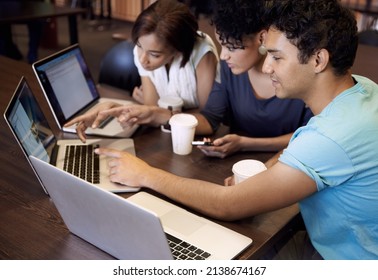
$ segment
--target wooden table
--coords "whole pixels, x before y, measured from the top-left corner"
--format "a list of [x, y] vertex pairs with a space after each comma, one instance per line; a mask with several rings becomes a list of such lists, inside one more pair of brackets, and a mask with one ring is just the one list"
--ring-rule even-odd
[[[74, 235], [69, 233], [50, 198], [44, 193], [20, 149], [17, 145], [2, 117], [0, 123], [0, 175], [0, 259], [113, 259], [113, 257], [100, 250]], [[134, 136], [136, 152], [137, 156], [145, 160], [150, 164], [182, 176], [210, 181], [222, 184], [225, 177], [231, 175], [231, 168], [234, 163], [243, 158], [253, 158], [265, 161], [274, 154], [268, 153], [248, 153], [238, 154], [225, 159], [208, 158], [195, 148], [189, 156], [180, 156], [172, 153], [170, 134], [164, 133], [158, 128], [142, 127]], [[261, 257], [280, 239], [290, 233], [300, 217], [297, 205], [289, 207], [262, 215], [252, 217], [235, 222], [217, 222], [250, 237], [254, 240], [253, 244], [240, 255], [238, 259], [255, 259]], [[26, 77], [35, 93], [48, 119], [52, 120], [51, 114], [47, 109], [47, 105], [29, 64], [0, 56], [0, 111], [3, 112], [22, 74]], [[55, 124], [50, 122], [54, 132], [59, 133]], [[102, 95], [111, 96], [106, 89], [102, 89]], [[76, 137], [72, 134], [63, 136]], [[125, 198], [130, 194], [122, 194]], [[112, 96], [119, 96], [119, 92]]]
[[86, 13], [86, 10], [81, 8], [62, 7], [58, 7], [53, 4], [42, 2], [18, 1], [0, 1], [0, 24], [8, 24], [21, 23], [36, 20], [59, 17], [66, 16], [68, 20], [70, 43], [73, 44], [78, 42], [77, 15], [81, 14]]

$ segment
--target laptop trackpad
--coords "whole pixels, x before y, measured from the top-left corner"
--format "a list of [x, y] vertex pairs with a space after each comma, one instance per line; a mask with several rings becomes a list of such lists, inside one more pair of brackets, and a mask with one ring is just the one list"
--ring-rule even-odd
[[190, 235], [201, 227], [206, 224], [197, 219], [195, 219], [189, 215], [184, 215], [187, 214], [180, 211], [172, 210], [160, 217], [163, 225], [163, 227], [171, 229], [177, 232], [187, 236]]

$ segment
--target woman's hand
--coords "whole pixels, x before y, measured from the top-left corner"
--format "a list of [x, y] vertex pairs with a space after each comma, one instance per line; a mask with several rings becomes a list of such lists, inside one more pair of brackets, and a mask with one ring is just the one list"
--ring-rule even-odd
[[160, 108], [156, 106], [140, 105], [126, 105], [115, 108], [101, 112], [99, 113], [108, 116], [112, 116], [116, 117], [121, 126], [124, 128], [137, 124], [145, 124], [158, 126], [158, 125], [162, 124], [161, 119], [166, 121], [171, 115], [170, 111], [166, 109]]
[[143, 93], [142, 86], [138, 87], [135, 87], [133, 91], [132, 96], [136, 101], [142, 104], [144, 104], [144, 97]]
[[89, 110], [84, 114], [77, 117], [68, 122], [65, 126], [66, 127], [72, 126], [72, 125], [76, 124], [76, 131], [79, 137], [82, 142], [85, 142], [86, 140], [85, 130], [89, 127], [93, 128], [97, 128], [101, 123], [103, 121], [109, 116], [105, 114], [100, 114], [102, 111], [120, 106], [122, 106], [120, 104], [113, 102], [104, 102], [98, 104]]
[[[234, 134], [229, 134], [221, 138], [219, 138], [213, 141], [213, 145], [211, 146], [198, 146], [199, 149], [206, 155], [211, 157], [215, 157], [224, 158], [239, 151], [240, 149], [241, 136]], [[204, 141], [209, 141], [209, 139], [205, 138]]]

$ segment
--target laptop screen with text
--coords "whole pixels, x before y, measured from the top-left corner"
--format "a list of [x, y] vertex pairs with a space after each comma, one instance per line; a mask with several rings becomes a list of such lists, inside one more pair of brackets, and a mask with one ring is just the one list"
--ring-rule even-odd
[[73, 46], [35, 63], [34, 67], [42, 87], [57, 117], [59, 122], [62, 126], [71, 118], [88, 106], [92, 105], [94, 101], [100, 98], [100, 97], [83, 56], [82, 52], [78, 45]]

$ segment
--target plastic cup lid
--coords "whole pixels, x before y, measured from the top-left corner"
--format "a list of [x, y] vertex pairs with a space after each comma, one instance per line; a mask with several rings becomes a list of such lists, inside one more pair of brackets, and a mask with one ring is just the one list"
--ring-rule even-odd
[[238, 162], [233, 165], [232, 171], [234, 174], [238, 174], [239, 176], [248, 177], [258, 173], [262, 171], [266, 170], [266, 166], [261, 162], [257, 160], [249, 159], [247, 160], [242, 160]]
[[196, 127], [198, 123], [198, 121], [194, 116], [190, 114], [180, 113], [181, 114], [176, 114], [171, 117], [169, 121], [169, 123], [171, 126], [178, 125], [186, 127]]

